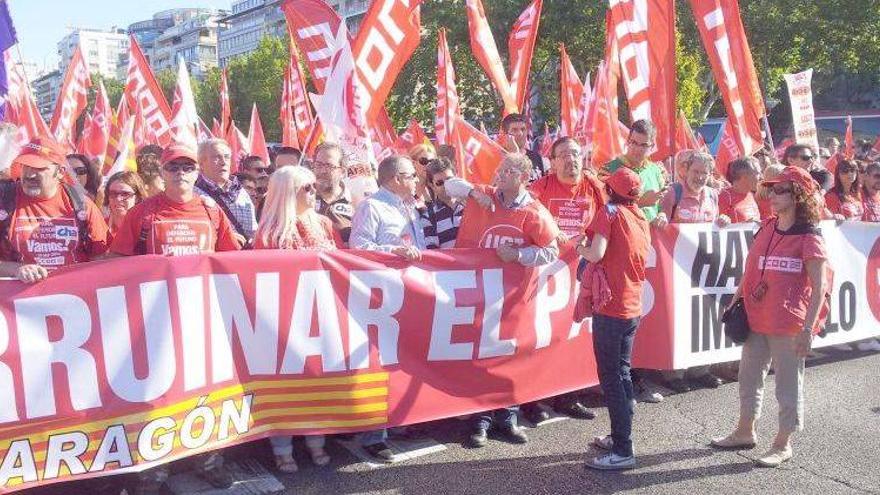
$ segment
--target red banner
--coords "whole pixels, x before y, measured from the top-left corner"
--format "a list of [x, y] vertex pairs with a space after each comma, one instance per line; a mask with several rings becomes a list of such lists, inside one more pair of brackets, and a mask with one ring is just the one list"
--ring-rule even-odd
[[728, 117], [728, 124], [731, 135], [735, 140], [741, 156], [749, 156], [763, 146], [761, 120], [765, 113], [763, 101], [749, 45], [741, 18], [738, 0], [690, 0], [690, 4], [719, 89], [722, 95]]
[[221, 109], [220, 114], [220, 129], [221, 133], [217, 136], [224, 139], [228, 139], [227, 135], [229, 134], [231, 127], [232, 121], [231, 104], [230, 100], [227, 73], [225, 67], [221, 72], [221, 76], [219, 92], [219, 96]]
[[436, 84], [437, 97], [435, 123], [435, 134], [438, 145], [451, 145], [454, 129], [455, 119], [460, 115], [459, 104], [459, 99], [456, 88], [454, 67], [447, 42], [445, 28], [440, 28], [438, 36], [437, 86]]
[[673, 153], [676, 110], [676, 81], [674, 11], [673, 0], [609, 0], [609, 32], [614, 34], [618, 45], [621, 73], [626, 91], [632, 120], [648, 119], [657, 127], [656, 151], [652, 155], [655, 160], [665, 159]]
[[130, 36], [130, 47], [128, 73], [124, 93], [124, 97], [130, 112], [135, 112], [139, 107], [148, 127], [147, 133], [150, 141], [154, 140], [162, 146], [166, 146], [171, 142], [172, 130], [170, 125], [171, 117], [171, 109], [152, 71], [148, 62], [134, 36]]
[[588, 327], [571, 323], [575, 293], [572, 263], [560, 262], [537, 270], [501, 262], [492, 250], [429, 252], [415, 265], [389, 255], [357, 252], [303, 253], [264, 251], [173, 258], [154, 256], [113, 260], [55, 272], [46, 282], [28, 286], [15, 282], [0, 283], [0, 386], [7, 392], [0, 406], [0, 487], [8, 491], [80, 477], [141, 469], [190, 455], [275, 434], [332, 433], [416, 423], [521, 403], [597, 383]]
[[75, 128], [77, 120], [87, 104], [88, 89], [92, 86], [89, 71], [82, 54], [81, 48], [77, 47], [68, 65], [63, 84], [59, 94], [51, 121], [50, 127], [56, 140], [66, 146], [70, 146], [74, 139]]
[[283, 134], [282, 145], [301, 148], [307, 140], [312, 128], [315, 124], [314, 118], [307, 95], [305, 80], [300, 63], [299, 54], [295, 45], [291, 39], [290, 50], [290, 59], [285, 74], [282, 96], [281, 119]]

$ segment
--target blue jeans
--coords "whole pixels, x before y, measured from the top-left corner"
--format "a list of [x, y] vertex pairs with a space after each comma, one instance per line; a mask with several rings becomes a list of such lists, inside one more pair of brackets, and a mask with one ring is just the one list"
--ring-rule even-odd
[[594, 315], [592, 323], [594, 351], [600, 383], [609, 413], [613, 440], [613, 453], [626, 457], [633, 455], [631, 435], [633, 410], [632, 401], [634, 394], [630, 372], [633, 341], [641, 318], [623, 319], [600, 315]]
[[514, 407], [503, 408], [479, 413], [476, 418], [475, 427], [479, 429], [489, 430], [493, 425], [503, 430], [514, 429], [517, 425], [517, 409], [515, 405]]

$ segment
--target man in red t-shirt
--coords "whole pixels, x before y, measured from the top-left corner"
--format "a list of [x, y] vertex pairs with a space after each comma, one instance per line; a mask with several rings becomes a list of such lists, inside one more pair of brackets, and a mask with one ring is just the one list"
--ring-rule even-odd
[[144, 200], [129, 211], [112, 244], [112, 252], [119, 255], [159, 254], [169, 256], [198, 254], [241, 249], [230, 222], [224, 213], [211, 198], [195, 194], [194, 187], [199, 171], [195, 150], [176, 144], [166, 149], [161, 158], [162, 166], [160, 170], [165, 183], [165, 192]]
[[[527, 187], [532, 164], [528, 157], [520, 153], [510, 153], [503, 159], [496, 172], [495, 186], [473, 186], [460, 179], [448, 179], [444, 185], [450, 196], [461, 199], [468, 198], [465, 207], [456, 242], [456, 248], [473, 248], [478, 247], [494, 249], [503, 262], [517, 262], [525, 266], [537, 266], [553, 262], [558, 258], [559, 252], [558, 242], [559, 230], [549, 212], [528, 193]], [[481, 447], [486, 444], [487, 430], [496, 423], [511, 442], [526, 443], [528, 438], [517, 425], [517, 417], [514, 407], [480, 414], [470, 439], [473, 446]], [[547, 418], [545, 414], [535, 403], [524, 406], [524, 416], [534, 423]]]
[[731, 186], [719, 192], [719, 214], [727, 217], [731, 223], [757, 222], [761, 220], [761, 214], [754, 194], [761, 179], [761, 173], [757, 159], [750, 157], [733, 160], [728, 167], [727, 178]]
[[530, 193], [548, 209], [562, 232], [560, 242], [564, 242], [582, 234], [585, 226], [590, 223], [597, 208], [605, 204], [604, 187], [593, 170], [584, 170], [580, 145], [572, 137], [561, 137], [554, 142], [551, 149], [551, 162], [554, 173], [543, 177], [532, 184], [529, 188]]
[[0, 276], [14, 277], [26, 283], [33, 283], [46, 278], [53, 270], [74, 264], [89, 261], [107, 251], [107, 226], [100, 211], [81, 189], [62, 183], [65, 156], [62, 147], [49, 138], [38, 138], [25, 146], [15, 161], [21, 168], [21, 181], [0, 183], [0, 259]]

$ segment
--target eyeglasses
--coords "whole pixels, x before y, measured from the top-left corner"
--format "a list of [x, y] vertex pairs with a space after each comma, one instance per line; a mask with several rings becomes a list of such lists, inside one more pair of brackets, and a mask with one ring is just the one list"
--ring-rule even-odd
[[136, 193], [127, 191], [109, 191], [108, 195], [110, 199], [114, 199], [118, 201], [127, 201], [135, 197]]
[[73, 170], [77, 176], [84, 176], [88, 174], [88, 168], [86, 167], [75, 167]]
[[262, 174], [268, 174], [268, 173], [270, 169], [269, 167], [252, 167], [248, 169], [248, 170], [255, 173]]
[[501, 168], [497, 170], [497, 174], [500, 176], [505, 176], [518, 175], [522, 174], [522, 171], [516, 168]]
[[416, 178], [416, 174], [412, 173], [409, 174], [405, 173], [399, 173], [397, 174], [401, 179], [406, 180], [412, 180]]
[[189, 163], [181, 163], [171, 162], [163, 165], [163, 169], [168, 173], [174, 174], [180, 172], [186, 173], [190, 173], [195, 172], [197, 168], [195, 164]]
[[792, 193], [793, 189], [790, 187], [782, 185], [775, 185], [770, 188], [771, 192], [776, 195], [783, 195]]
[[814, 155], [810, 154], [802, 154], [800, 155], [795, 156], [801, 160], [806, 161], [811, 161], [814, 159]]
[[630, 139], [628, 144], [638, 147], [645, 148], [649, 148], [653, 146], [653, 143], [648, 142], [644, 142], [644, 143], [640, 142]]
[[342, 165], [336, 165], [326, 162], [321, 162], [315, 161], [311, 163], [314, 170], [334, 170], [343, 168]]

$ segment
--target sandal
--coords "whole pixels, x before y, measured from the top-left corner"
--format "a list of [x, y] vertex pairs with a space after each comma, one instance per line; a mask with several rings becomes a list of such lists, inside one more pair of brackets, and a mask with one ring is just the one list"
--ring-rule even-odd
[[290, 454], [285, 455], [276, 455], [275, 458], [276, 469], [280, 472], [290, 474], [294, 473], [298, 471], [298, 466], [296, 462]]
[[600, 436], [594, 437], [590, 444], [591, 445], [600, 449], [610, 451], [613, 447], [613, 439], [611, 435], [604, 436]]
[[737, 438], [733, 433], [725, 437], [713, 438], [709, 443], [714, 447], [722, 449], [753, 449], [756, 445], [756, 440], [754, 437], [748, 438]]
[[324, 466], [330, 463], [330, 457], [323, 448], [319, 448], [311, 449], [309, 450], [312, 461], [316, 466]]

